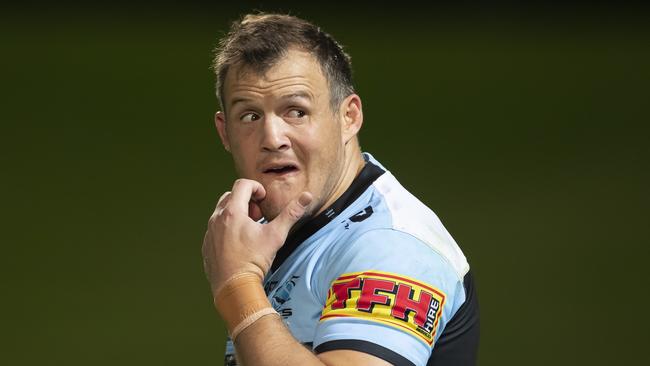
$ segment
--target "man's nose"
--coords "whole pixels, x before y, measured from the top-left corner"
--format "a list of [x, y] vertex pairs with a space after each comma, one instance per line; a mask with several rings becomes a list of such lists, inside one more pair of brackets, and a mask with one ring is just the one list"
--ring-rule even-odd
[[264, 120], [263, 125], [262, 149], [266, 151], [282, 151], [288, 149], [291, 145], [286, 133], [287, 126], [284, 120], [278, 116], [273, 114], [268, 114]]

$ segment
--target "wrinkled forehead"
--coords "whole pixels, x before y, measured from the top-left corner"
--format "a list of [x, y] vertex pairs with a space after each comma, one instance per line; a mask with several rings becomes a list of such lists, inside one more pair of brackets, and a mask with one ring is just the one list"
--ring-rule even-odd
[[327, 79], [322, 69], [320, 64], [314, 56], [307, 52], [299, 50], [290, 50], [276, 60], [272, 64], [264, 65], [250, 65], [243, 62], [238, 63], [231, 66], [228, 71], [225, 79], [223, 91], [226, 102], [232, 98], [232, 94], [244, 89], [244, 90], [252, 88], [257, 90], [264, 91], [290, 84], [302, 84], [311, 89], [325, 91], [328, 87]]

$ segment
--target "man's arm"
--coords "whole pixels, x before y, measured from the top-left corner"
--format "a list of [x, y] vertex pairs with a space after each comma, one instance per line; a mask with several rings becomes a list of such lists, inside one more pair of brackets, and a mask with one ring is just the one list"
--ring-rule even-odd
[[270, 316], [262, 318], [246, 329], [236, 338], [235, 346], [239, 365], [303, 365], [307, 366], [316, 365], [338, 366], [343, 365], [357, 365], [382, 366], [390, 364], [380, 358], [361, 352], [349, 350], [336, 350], [315, 355], [293, 337], [279, 317]]
[[289, 203], [273, 221], [267, 224], [257, 223], [259, 208], [248, 206], [265, 198], [265, 191], [262, 185], [256, 181], [241, 179], [235, 182], [232, 192], [228, 192], [221, 197], [209, 222], [202, 249], [205, 271], [211, 286], [217, 309], [226, 322], [229, 331], [233, 337], [237, 358], [240, 365], [358, 365], [389, 365], [383, 360], [363, 352], [343, 350], [328, 351], [316, 356], [294, 338], [278, 316], [268, 316], [272, 307], [266, 298], [262, 285], [262, 279], [269, 269], [276, 252], [283, 244], [290, 229], [304, 214], [312, 198], [310, 194], [305, 192], [297, 199]]

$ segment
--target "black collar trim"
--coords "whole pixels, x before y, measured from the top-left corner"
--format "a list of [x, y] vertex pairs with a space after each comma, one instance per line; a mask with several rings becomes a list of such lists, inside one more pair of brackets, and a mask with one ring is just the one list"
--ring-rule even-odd
[[386, 171], [363, 157], [367, 160], [365, 165], [358, 175], [347, 190], [328, 208], [315, 217], [309, 219], [305, 222], [294, 232], [290, 232], [285, 242], [276, 255], [271, 267], [271, 272], [277, 270], [282, 264], [294, 251], [299, 245], [335, 218], [344, 210], [348, 207], [378, 178]]

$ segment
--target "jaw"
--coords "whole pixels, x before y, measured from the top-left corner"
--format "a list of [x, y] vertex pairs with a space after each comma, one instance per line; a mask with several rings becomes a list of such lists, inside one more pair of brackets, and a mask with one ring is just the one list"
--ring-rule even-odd
[[259, 203], [264, 216], [267, 220], [271, 220], [277, 216], [284, 208], [289, 203], [299, 195], [306, 189], [304, 185], [303, 186], [297, 176], [280, 178], [274, 177], [263, 177], [259, 181], [264, 187], [266, 191], [266, 197]]

